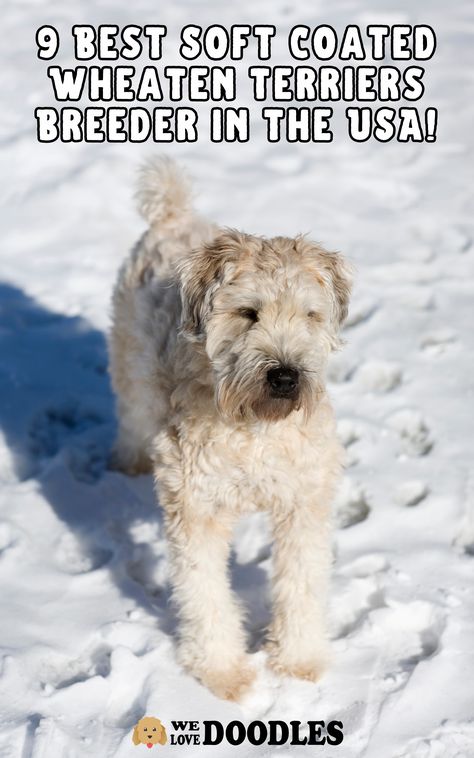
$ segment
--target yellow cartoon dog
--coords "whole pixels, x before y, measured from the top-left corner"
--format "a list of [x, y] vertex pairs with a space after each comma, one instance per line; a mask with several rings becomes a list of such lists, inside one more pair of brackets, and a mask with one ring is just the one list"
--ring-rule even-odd
[[166, 745], [167, 740], [167, 735], [164, 727], [159, 719], [152, 717], [143, 717], [134, 728], [132, 739], [134, 744], [137, 745], [141, 743], [146, 744], [148, 748], [152, 748], [156, 744]]

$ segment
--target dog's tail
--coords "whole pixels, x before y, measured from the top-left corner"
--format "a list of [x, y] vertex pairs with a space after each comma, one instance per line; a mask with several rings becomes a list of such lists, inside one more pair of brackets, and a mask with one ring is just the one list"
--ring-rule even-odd
[[139, 182], [136, 196], [138, 203], [138, 208], [142, 216], [152, 229], [157, 240], [178, 236], [185, 229], [190, 225], [195, 215], [193, 208], [191, 186], [189, 179], [177, 164], [167, 157], [159, 157], [150, 161], [141, 168]]

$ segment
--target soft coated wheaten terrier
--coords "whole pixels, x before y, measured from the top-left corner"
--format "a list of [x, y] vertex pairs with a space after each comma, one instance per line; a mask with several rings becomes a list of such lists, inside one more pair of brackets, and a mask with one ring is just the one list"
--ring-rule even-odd
[[185, 667], [220, 697], [238, 698], [255, 676], [246, 651], [241, 609], [229, 586], [228, 561], [232, 530], [241, 513], [264, 509], [270, 512], [273, 534], [273, 621], [268, 634], [268, 660], [276, 671], [316, 681], [329, 659], [325, 630], [326, 604], [331, 557], [330, 536], [330, 506], [342, 459], [333, 414], [325, 389], [325, 369], [329, 353], [339, 345], [338, 331], [347, 311], [351, 277], [343, 258], [300, 236], [264, 238], [218, 227], [200, 218], [192, 208], [188, 183], [173, 163], [162, 159], [144, 168], [138, 195], [141, 210], [150, 226], [121, 269], [113, 298], [113, 324], [110, 341], [111, 370], [121, 424], [115, 451], [116, 465], [130, 474], [154, 469], [169, 542], [173, 591], [180, 618], [180, 658]]

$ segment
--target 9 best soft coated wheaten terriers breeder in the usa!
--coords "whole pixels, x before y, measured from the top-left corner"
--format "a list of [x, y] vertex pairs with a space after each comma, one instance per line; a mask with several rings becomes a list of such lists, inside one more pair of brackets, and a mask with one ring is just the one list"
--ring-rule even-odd
[[325, 389], [325, 370], [329, 353], [339, 345], [339, 327], [346, 316], [351, 277], [343, 258], [302, 237], [268, 239], [220, 228], [200, 218], [192, 208], [187, 181], [173, 163], [162, 159], [143, 168], [138, 196], [140, 208], [150, 226], [121, 269], [114, 294], [110, 352], [112, 380], [117, 395], [120, 427], [114, 455], [116, 465], [130, 474], [153, 469], [169, 542], [173, 591], [180, 618], [179, 656], [184, 666], [219, 696], [236, 699], [249, 686], [255, 675], [246, 650], [241, 608], [231, 591], [227, 567], [233, 526], [242, 513], [263, 509], [270, 513], [274, 539], [273, 620], [268, 633], [268, 661], [279, 672], [316, 681], [329, 659], [325, 627], [327, 591], [331, 559], [330, 532], [330, 504], [341, 466], [341, 450], [336, 437], [333, 413]]

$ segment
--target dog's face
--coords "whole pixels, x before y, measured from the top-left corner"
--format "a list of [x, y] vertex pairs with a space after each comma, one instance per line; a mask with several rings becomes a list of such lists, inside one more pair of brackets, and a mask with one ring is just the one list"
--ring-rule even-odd
[[227, 230], [209, 244], [193, 253], [180, 267], [183, 314], [183, 332], [188, 338], [202, 341], [214, 372], [217, 407], [223, 416], [235, 420], [278, 420], [301, 408], [309, 416], [322, 391], [328, 354], [339, 345], [339, 328], [346, 315], [350, 288], [349, 271], [340, 255], [328, 252], [303, 238], [292, 239], [280, 237], [264, 239]]
[[151, 747], [156, 744], [164, 745], [167, 741], [167, 737], [165, 729], [158, 718], [150, 717], [144, 717], [135, 726], [132, 739], [135, 745], [137, 745], [141, 743]]

